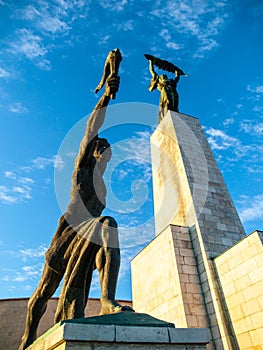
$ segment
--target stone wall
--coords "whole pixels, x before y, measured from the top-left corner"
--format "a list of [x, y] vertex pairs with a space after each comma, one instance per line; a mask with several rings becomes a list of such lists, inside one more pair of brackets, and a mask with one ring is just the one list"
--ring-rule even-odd
[[135, 311], [147, 313], [155, 317], [175, 324], [176, 327], [182, 327], [195, 328], [203, 327], [205, 328], [209, 326], [200, 283], [188, 227], [170, 225], [149, 244], [145, 248], [139, 255], [132, 260], [133, 299]]
[[263, 349], [263, 246], [263, 231], [255, 231], [221, 255], [217, 257], [214, 261], [218, 276], [219, 285], [226, 313], [228, 315], [232, 330], [240, 349], [244, 350]]
[[[6, 299], [0, 300], [0, 349], [9, 350], [17, 350], [22, 336], [24, 332], [28, 298], [23, 298], [21, 299]], [[58, 300], [58, 298], [53, 298], [49, 300], [47, 310], [41, 320], [38, 330], [38, 337], [44, 333], [53, 326], [53, 322]], [[85, 312], [86, 317], [99, 315], [100, 309], [100, 300], [96, 299], [90, 298], [86, 307]], [[127, 305], [131, 305], [131, 301], [120, 301], [121, 304]]]

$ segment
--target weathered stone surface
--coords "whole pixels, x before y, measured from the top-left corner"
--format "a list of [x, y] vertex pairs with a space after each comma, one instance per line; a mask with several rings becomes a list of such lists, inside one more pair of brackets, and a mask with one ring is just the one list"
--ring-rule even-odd
[[[122, 350], [126, 349], [141, 350], [145, 349], [168, 350], [174, 349], [181, 350], [194, 349], [205, 350], [206, 346], [209, 342], [208, 332], [205, 328], [197, 330], [193, 329], [176, 329], [168, 325], [168, 327], [156, 327], [156, 319], [149, 318], [149, 322], [153, 322], [154, 327], [148, 326], [106, 325], [97, 324], [79, 323], [81, 321], [66, 321], [56, 325], [44, 335], [35, 341], [29, 348], [29, 350], [65, 350], [69, 349], [74, 350], [91, 349], [95, 350], [100, 349], [115, 349]], [[138, 315], [139, 319], [144, 322], [148, 315]], [[161, 320], [159, 324], [164, 324]], [[82, 321], [87, 322], [84, 318]], [[99, 321], [99, 317], [96, 319]]]
[[71, 324], [76, 323], [94, 325], [94, 324], [99, 325], [117, 325], [130, 326], [137, 327], [135, 326], [148, 327], [169, 327], [173, 328], [176, 326], [172, 323], [166, 322], [151, 316], [147, 314], [142, 313], [130, 312], [120, 312], [114, 314], [98, 316], [92, 317], [61, 321], [60, 324], [69, 323]]
[[214, 260], [218, 276], [222, 299], [225, 305], [226, 311], [231, 321], [231, 326], [233, 329], [240, 349], [255, 349], [262, 346], [263, 332], [263, 300], [262, 296], [263, 286], [263, 270], [262, 266], [263, 256], [263, 249], [261, 237], [262, 232], [256, 231], [219, 256]]
[[163, 327], [142, 327], [117, 326], [116, 329], [116, 342], [135, 343], [169, 343], [169, 340], [168, 329]]
[[208, 329], [196, 328], [197, 329], [192, 328], [190, 333], [189, 331], [188, 333], [188, 329], [181, 329], [178, 328], [174, 329], [169, 329], [168, 331], [170, 336], [171, 342], [176, 344], [185, 343], [191, 344], [192, 343], [197, 344], [201, 343], [205, 344], [210, 342], [210, 335]]

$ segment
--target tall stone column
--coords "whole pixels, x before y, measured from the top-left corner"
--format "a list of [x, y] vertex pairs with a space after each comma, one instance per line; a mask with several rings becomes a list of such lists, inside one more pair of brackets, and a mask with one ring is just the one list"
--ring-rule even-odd
[[[156, 233], [156, 237], [132, 262], [133, 296], [133, 304], [136, 311], [147, 312], [156, 317], [166, 319], [179, 327], [204, 327], [209, 326], [213, 343], [212, 347], [216, 349], [234, 349], [232, 338], [221, 302], [213, 267], [213, 259], [236, 243], [245, 236], [243, 228], [224, 181], [198, 119], [174, 112], [168, 112], [151, 137], [154, 204]], [[158, 267], [167, 270], [161, 272]], [[166, 276], [164, 281], [161, 276]]]

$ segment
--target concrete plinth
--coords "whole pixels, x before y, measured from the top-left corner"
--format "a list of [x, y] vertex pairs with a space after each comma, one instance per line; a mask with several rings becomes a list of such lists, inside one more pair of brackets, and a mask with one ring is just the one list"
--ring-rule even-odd
[[207, 329], [175, 329], [173, 324], [158, 320], [148, 315], [129, 312], [124, 313], [65, 321], [56, 325], [33, 343], [28, 349], [33, 350], [69, 350], [93, 350], [116, 349], [120, 350], [129, 349], [137, 350], [148, 349], [168, 350], [172, 349], [189, 350], [189, 349], [202, 350], [206, 350], [206, 344], [209, 343], [209, 335]]

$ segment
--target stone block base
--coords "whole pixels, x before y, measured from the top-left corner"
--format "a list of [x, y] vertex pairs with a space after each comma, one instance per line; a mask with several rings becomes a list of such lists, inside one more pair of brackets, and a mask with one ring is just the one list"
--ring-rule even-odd
[[130, 312], [125, 312], [118, 314], [101, 316], [72, 320], [64, 321], [56, 325], [33, 343], [27, 350], [85, 350], [95, 350], [116, 349], [121, 350], [128, 349], [139, 350], [146, 349], [167, 350], [174, 349], [187, 350], [191, 349], [196, 350], [205, 350], [206, 346], [209, 342], [209, 337], [207, 329], [176, 329], [173, 324], [162, 321], [145, 314], [134, 313]]

